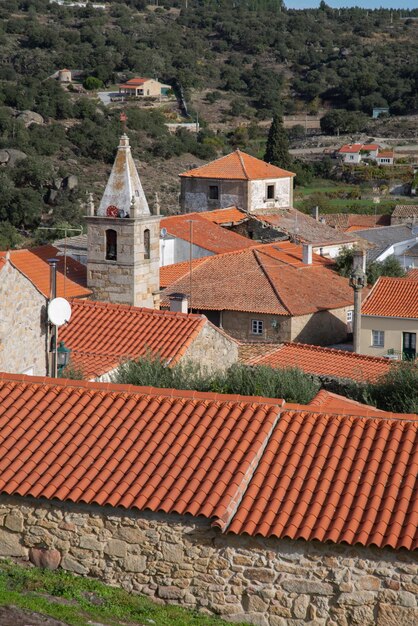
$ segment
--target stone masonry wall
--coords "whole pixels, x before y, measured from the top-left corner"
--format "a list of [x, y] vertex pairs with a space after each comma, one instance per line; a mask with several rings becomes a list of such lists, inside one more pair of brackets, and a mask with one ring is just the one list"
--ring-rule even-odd
[[46, 375], [47, 367], [46, 298], [33, 286], [31, 282], [8, 262], [1, 270], [0, 291], [0, 371], [14, 373], [29, 373], [40, 376]]
[[189, 347], [181, 360], [198, 364], [209, 373], [227, 369], [234, 363], [238, 361], [238, 343], [234, 341], [222, 332], [217, 330], [211, 324], [206, 323], [198, 336]]
[[97, 577], [108, 583], [119, 585], [128, 591], [148, 595], [160, 603], [175, 603], [211, 614], [218, 614], [231, 621], [244, 621], [258, 626], [415, 626], [418, 622], [418, 558], [416, 553], [296, 541], [225, 535], [201, 519], [147, 513], [143, 514], [115, 509], [47, 502], [15, 497], [0, 496], [0, 556], [28, 559], [31, 546], [58, 550], [61, 555], [60, 568], [79, 574]]

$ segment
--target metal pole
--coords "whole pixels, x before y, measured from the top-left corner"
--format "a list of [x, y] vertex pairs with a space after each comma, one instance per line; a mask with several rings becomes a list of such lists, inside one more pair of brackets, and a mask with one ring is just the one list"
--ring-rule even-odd
[[189, 219], [190, 231], [190, 237], [189, 260], [189, 308], [190, 314], [192, 311], [192, 250], [193, 242], [192, 244], [193, 236], [193, 221]]
[[360, 353], [360, 346], [361, 324], [361, 313], [362, 289], [354, 289], [354, 304], [353, 327], [353, 349], [354, 353]]
[[[51, 325], [51, 364], [50, 373], [53, 377], [57, 378], [57, 354], [58, 334], [58, 330], [55, 325]], [[48, 262], [50, 266], [50, 292], [49, 303], [56, 298], [56, 287], [57, 271], [57, 267], [58, 259], [49, 259]]]

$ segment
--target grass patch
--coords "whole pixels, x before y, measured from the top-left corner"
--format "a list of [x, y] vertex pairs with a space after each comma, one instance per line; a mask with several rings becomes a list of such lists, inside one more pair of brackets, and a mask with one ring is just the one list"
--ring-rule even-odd
[[87, 626], [93, 621], [99, 621], [110, 626], [119, 626], [121, 620], [130, 625], [139, 624], [161, 626], [227, 626], [226, 622], [215, 617], [210, 617], [175, 606], [161, 606], [142, 596], [130, 594], [120, 589], [108, 586], [96, 580], [79, 577], [60, 570], [53, 572], [32, 567], [24, 567], [8, 561], [0, 561], [0, 606], [11, 605], [48, 616], [65, 622], [72, 626]]

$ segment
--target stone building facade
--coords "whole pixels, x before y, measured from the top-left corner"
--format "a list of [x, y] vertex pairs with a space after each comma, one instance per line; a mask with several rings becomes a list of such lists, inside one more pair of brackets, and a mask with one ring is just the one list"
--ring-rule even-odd
[[34, 558], [33, 549], [47, 561], [56, 560], [62, 569], [81, 575], [96, 577], [132, 592], [144, 594], [161, 603], [175, 603], [211, 614], [216, 614], [231, 622], [242, 621], [259, 626], [412, 626], [418, 622], [418, 555], [413, 552], [313, 542], [223, 534], [206, 520], [199, 518], [137, 512], [68, 503], [51, 502], [1, 495], [0, 500], [0, 556], [23, 559]]
[[201, 367], [205, 371], [209, 373], [217, 372], [225, 370], [238, 361], [239, 357], [239, 343], [235, 341], [229, 336], [213, 326], [212, 324], [206, 323], [203, 328], [186, 351], [181, 360], [182, 363], [191, 363]]
[[47, 334], [46, 299], [23, 274], [16, 269], [10, 261], [6, 260], [3, 265], [0, 261], [0, 372], [23, 373], [44, 376], [47, 371]]

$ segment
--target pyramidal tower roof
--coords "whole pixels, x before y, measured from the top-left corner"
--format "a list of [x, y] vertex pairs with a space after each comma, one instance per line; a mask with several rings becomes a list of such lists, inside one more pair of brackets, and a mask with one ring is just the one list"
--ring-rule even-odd
[[112, 216], [112, 211], [119, 210], [121, 217], [137, 217], [150, 215], [150, 211], [131, 152], [128, 135], [122, 134], [113, 167], [97, 212], [100, 216]]

